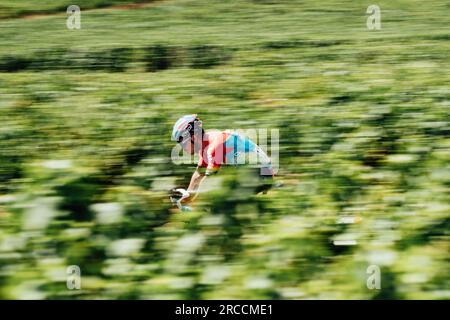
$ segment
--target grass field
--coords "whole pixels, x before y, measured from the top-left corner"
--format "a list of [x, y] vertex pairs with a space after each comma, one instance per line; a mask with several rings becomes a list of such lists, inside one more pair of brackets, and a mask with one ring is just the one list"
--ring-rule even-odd
[[[81, 30], [67, 30], [65, 8], [73, 2], [27, 1], [2, 1], [0, 8], [0, 191], [0, 298], [213, 299], [318, 299], [449, 299], [450, 293], [448, 266], [449, 238], [449, 136], [450, 58], [448, 1], [377, 1], [382, 11], [382, 30], [368, 31], [366, 9], [371, 3], [338, 0], [314, 1], [262, 1], [172, 0], [151, 2], [137, 8], [111, 7], [132, 1], [78, 1], [81, 11]], [[280, 130], [280, 173], [284, 187], [256, 197], [246, 194], [245, 185], [233, 171], [211, 179], [224, 186], [201, 196], [198, 208], [191, 213], [174, 213], [167, 198], [167, 189], [187, 183], [195, 165], [175, 166], [170, 160], [170, 131], [178, 116], [197, 112], [209, 129], [264, 128]], [[66, 290], [66, 266], [81, 266], [83, 290]], [[366, 269], [377, 264], [381, 271], [381, 290], [368, 290]], [[358, 216], [361, 221], [355, 224], [337, 223], [346, 216]], [[335, 246], [334, 240], [356, 240], [356, 246]]]

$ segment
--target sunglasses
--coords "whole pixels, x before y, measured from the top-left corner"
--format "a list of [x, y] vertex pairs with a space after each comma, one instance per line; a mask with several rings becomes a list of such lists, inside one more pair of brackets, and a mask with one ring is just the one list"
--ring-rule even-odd
[[186, 133], [179, 137], [178, 139], [178, 143], [182, 145], [188, 143], [186, 142], [190, 141], [191, 136], [189, 132], [186, 132]]

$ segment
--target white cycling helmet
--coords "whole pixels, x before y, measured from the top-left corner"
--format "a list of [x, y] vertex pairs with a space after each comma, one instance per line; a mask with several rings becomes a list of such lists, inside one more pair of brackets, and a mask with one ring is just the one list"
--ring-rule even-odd
[[173, 141], [180, 142], [189, 135], [193, 135], [194, 131], [194, 128], [201, 128], [202, 126], [202, 121], [198, 118], [196, 114], [192, 114], [190, 115], [186, 115], [180, 118], [175, 124], [173, 128], [171, 139]]

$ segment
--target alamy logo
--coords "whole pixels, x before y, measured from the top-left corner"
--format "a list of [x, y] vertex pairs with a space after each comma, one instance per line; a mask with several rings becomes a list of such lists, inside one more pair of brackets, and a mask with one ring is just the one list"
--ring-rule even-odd
[[367, 282], [366, 284], [368, 289], [373, 290], [375, 289], [380, 290], [381, 288], [381, 272], [379, 266], [375, 265], [371, 265], [367, 268], [366, 273], [370, 276], [367, 278]]
[[371, 15], [367, 18], [366, 26], [367, 25], [368, 30], [380, 30], [381, 28], [381, 11], [379, 6], [377, 5], [370, 5], [367, 9], [366, 13]]
[[66, 272], [68, 276], [67, 277], [66, 285], [68, 290], [80, 290], [81, 288], [81, 270], [79, 266], [75, 265], [70, 265], [72, 266], [68, 266]]
[[[172, 148], [171, 155], [172, 162], [177, 165], [184, 164], [191, 164], [196, 163], [192, 152], [187, 151], [183, 146], [187, 147], [191, 151], [191, 149], [201, 152], [203, 159], [207, 159], [209, 163], [219, 165], [223, 164], [234, 165], [241, 165], [246, 164], [262, 166], [263, 175], [270, 175], [277, 174], [279, 167], [279, 129], [250, 129], [244, 130], [238, 129], [236, 130], [226, 130], [230, 135], [230, 142], [219, 145], [214, 148], [214, 155], [207, 151], [211, 150], [202, 147], [202, 141], [208, 141], [205, 135], [200, 135], [201, 130], [194, 130], [193, 136], [188, 132], [183, 140], [182, 144], [178, 143]], [[268, 143], [268, 137], [270, 134], [270, 143]], [[265, 170], [268, 168], [272, 170]]]
[[79, 6], [75, 5], [72, 5], [67, 8], [67, 14], [69, 14], [69, 17], [67, 18], [66, 25], [69, 30], [80, 29], [81, 29], [81, 11]]

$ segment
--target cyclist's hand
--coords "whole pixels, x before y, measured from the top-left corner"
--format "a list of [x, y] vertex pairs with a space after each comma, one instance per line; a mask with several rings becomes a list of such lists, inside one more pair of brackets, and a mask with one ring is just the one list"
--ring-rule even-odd
[[170, 200], [182, 211], [192, 211], [190, 207], [183, 205], [182, 205], [181, 201], [189, 197], [190, 195], [190, 193], [184, 189], [182, 188], [174, 188], [176, 189], [172, 189], [170, 193]]
[[184, 189], [182, 188], [175, 188], [170, 191], [170, 198], [173, 203], [175, 203], [184, 199], [188, 198], [190, 195], [190, 193]]

